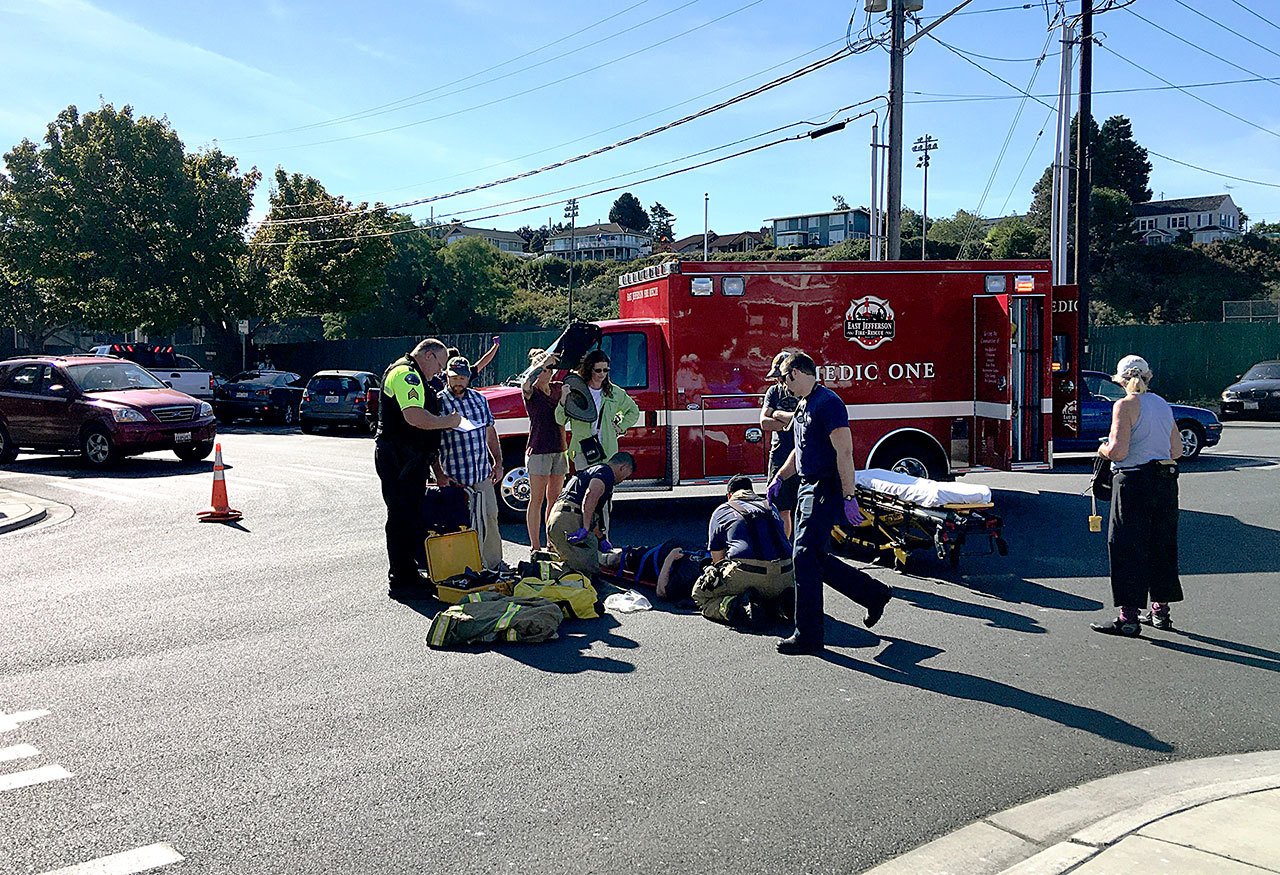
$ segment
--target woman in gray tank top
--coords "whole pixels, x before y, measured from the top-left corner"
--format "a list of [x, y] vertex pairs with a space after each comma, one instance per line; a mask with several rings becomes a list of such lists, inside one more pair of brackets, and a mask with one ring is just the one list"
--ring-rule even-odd
[[[1126, 389], [1127, 396], [1114, 403], [1110, 438], [1099, 448], [1099, 455], [1111, 462], [1113, 472], [1113, 492], [1110, 509], [1108, 543], [1113, 599], [1120, 615], [1112, 622], [1091, 624], [1093, 630], [1104, 634], [1138, 637], [1142, 622], [1163, 630], [1172, 628], [1169, 603], [1184, 599], [1178, 573], [1177, 544], [1178, 496], [1176, 460], [1183, 454], [1181, 438], [1168, 401], [1148, 390], [1153, 375], [1145, 359], [1131, 354], [1119, 360], [1114, 380]], [[1139, 613], [1150, 597], [1150, 613]]]

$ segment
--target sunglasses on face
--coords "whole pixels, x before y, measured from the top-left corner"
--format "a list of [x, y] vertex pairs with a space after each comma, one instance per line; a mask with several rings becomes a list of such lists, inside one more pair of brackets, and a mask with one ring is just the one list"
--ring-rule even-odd
[[609, 367], [593, 367], [593, 373], [601, 373], [606, 374], [611, 372]]

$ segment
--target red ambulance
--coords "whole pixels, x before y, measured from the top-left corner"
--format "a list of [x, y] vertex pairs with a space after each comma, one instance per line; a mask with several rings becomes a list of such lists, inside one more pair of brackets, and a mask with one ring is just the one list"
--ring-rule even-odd
[[[1036, 470], [1051, 467], [1054, 412], [1074, 398], [1074, 332], [1056, 295], [1075, 295], [1072, 287], [1053, 288], [1049, 261], [897, 262], [682, 262], [673, 260], [620, 278], [620, 319], [600, 322], [603, 350], [611, 357], [611, 380], [630, 394], [643, 413], [639, 422], [621, 438], [620, 447], [636, 456], [637, 471], [627, 487], [682, 492], [742, 473], [764, 476], [770, 437], [758, 424], [771, 359], [780, 350], [803, 350], [817, 362], [819, 379], [847, 403], [858, 468], [879, 467], [940, 480], [978, 470]], [[518, 388], [484, 389], [498, 422], [507, 473], [500, 491], [507, 511], [522, 510], [529, 490], [522, 460], [528, 425]]]

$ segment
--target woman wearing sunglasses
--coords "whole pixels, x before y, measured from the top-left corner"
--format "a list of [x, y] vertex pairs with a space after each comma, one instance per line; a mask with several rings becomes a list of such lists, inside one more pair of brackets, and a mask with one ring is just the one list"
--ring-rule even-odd
[[576, 470], [582, 470], [591, 465], [600, 463], [618, 453], [619, 437], [639, 420], [639, 408], [625, 391], [610, 381], [610, 358], [601, 350], [593, 350], [586, 355], [575, 371], [587, 385], [595, 404], [597, 416], [593, 422], [573, 420], [566, 417], [563, 405], [557, 408], [556, 417], [561, 423], [568, 422], [571, 431], [567, 455], [573, 462]]

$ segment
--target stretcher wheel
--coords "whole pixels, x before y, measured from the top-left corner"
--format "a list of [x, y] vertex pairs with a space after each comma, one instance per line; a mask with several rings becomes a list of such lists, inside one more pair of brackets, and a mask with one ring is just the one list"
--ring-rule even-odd
[[1008, 543], [1001, 537], [997, 537], [995, 542], [997, 551], [1000, 556], [1008, 556]]
[[908, 555], [903, 551], [894, 549], [893, 554], [892, 568], [897, 573], [906, 574], [908, 565]]
[[958, 547], [953, 547], [947, 551], [947, 559], [950, 567], [953, 571], [959, 568], [958, 567], [960, 562], [960, 552]]

